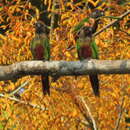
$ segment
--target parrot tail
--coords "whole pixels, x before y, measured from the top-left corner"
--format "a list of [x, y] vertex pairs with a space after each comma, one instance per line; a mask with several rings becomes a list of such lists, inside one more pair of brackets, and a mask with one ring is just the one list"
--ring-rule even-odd
[[99, 88], [99, 84], [98, 75], [89, 75], [90, 80], [94, 94], [96, 94], [94, 95], [99, 97], [100, 95]]
[[43, 94], [46, 95], [46, 94], [50, 95], [50, 89], [49, 80], [49, 76], [47, 75], [48, 76], [43, 76], [42, 74], [41, 78], [42, 82], [42, 86]]

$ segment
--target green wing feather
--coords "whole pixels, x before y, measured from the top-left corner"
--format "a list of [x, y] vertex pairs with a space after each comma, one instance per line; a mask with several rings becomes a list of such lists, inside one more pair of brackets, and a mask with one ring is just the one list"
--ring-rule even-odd
[[80, 41], [79, 38], [76, 42], [76, 46], [77, 52], [80, 48], [80, 43], [79, 45]]
[[81, 61], [82, 59], [79, 54], [80, 48], [81, 48], [80, 43], [81, 42], [79, 38], [76, 42], [76, 48], [78, 53], [78, 57]]
[[98, 49], [97, 45], [96, 44], [95, 40], [93, 40], [91, 44], [93, 53], [92, 58], [94, 59], [98, 59], [99, 57], [99, 53], [97, 52], [99, 52]]

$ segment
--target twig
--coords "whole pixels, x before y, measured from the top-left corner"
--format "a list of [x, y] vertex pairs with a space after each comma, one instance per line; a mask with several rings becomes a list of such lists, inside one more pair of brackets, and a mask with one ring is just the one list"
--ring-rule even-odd
[[87, 121], [86, 120], [76, 119], [76, 120], [84, 125], [89, 127], [89, 125]]
[[117, 119], [116, 124], [116, 126], [114, 130], [118, 130], [119, 128], [120, 121], [123, 113], [124, 108], [123, 110], [124, 100], [124, 96], [122, 99], [122, 102], [120, 106], [120, 112]]
[[[122, 15], [118, 17], [108, 16], [104, 16], [101, 18], [113, 18], [117, 19], [113, 21], [109, 24], [105, 26], [105, 27], [93, 34], [93, 36], [97, 36], [98, 35], [105, 30], [110, 27], [117, 22], [119, 22], [121, 20], [130, 13], [130, 10], [129, 10], [123, 14]], [[70, 50], [74, 49], [76, 47], [74, 46], [70, 46], [72, 47], [65, 49], [69, 51]], [[124, 31], [120, 30], [118, 30], [123, 32], [126, 33], [129, 37], [130, 34]]]
[[52, 39], [52, 35], [54, 27], [55, 21], [55, 12], [52, 12], [55, 10], [55, 6], [56, 4], [55, 0], [53, 0], [52, 11], [51, 15], [51, 19], [50, 32], [50, 41]]
[[123, 14], [120, 16], [119, 15], [119, 19], [113, 21], [109, 24], [107, 25], [103, 28], [97, 32], [93, 34], [93, 36], [97, 36], [98, 35], [105, 30], [117, 22], [119, 22], [121, 20], [130, 13], [130, 10], [127, 11]]
[[120, 17], [114, 16], [103, 16], [100, 18], [104, 18], [115, 19], [120, 19]]
[[76, 47], [72, 45], [72, 46], [66, 49], [68, 51], [69, 51], [75, 48]]
[[76, 85], [70, 86], [69, 87], [65, 85], [66, 86], [61, 88], [63, 89], [56, 89], [59, 91], [65, 92], [71, 96], [72, 100], [74, 103], [78, 108], [81, 112], [81, 113], [84, 117], [86, 119], [86, 123], [84, 123], [85, 126], [92, 129], [97, 130], [96, 122], [95, 121], [88, 106], [84, 100], [85, 99], [81, 96], [79, 96], [79, 94], [77, 90], [77, 87], [74, 86]]
[[22, 88], [28, 85], [29, 83], [29, 81], [27, 81], [25, 82], [13, 91], [10, 93], [9, 92], [9, 96], [12, 96], [16, 93]]
[[6, 98], [13, 101], [26, 105], [28, 105], [34, 108], [37, 108], [43, 111], [47, 110], [47, 108], [34, 104], [23, 101], [18, 99], [14, 97], [9, 97], [3, 94], [0, 94], [0, 97]]
[[91, 119], [93, 126], [94, 130], [98, 130], [97, 129], [96, 123], [93, 117], [89, 108], [84, 100], [84, 98], [80, 96], [81, 97], [79, 97], [82, 102], [84, 105], [87, 111], [89, 116]]

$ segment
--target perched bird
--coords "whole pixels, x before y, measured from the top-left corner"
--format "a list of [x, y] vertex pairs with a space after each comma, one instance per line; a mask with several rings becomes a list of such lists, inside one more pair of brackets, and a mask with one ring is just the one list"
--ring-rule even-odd
[[[42, 60], [45, 61], [50, 59], [50, 47], [48, 35], [48, 31], [46, 25], [41, 21], [39, 21], [35, 23], [35, 36], [31, 43], [31, 51], [34, 58], [34, 59], [38, 60]], [[46, 94], [50, 95], [50, 91], [49, 78], [48, 74], [44, 74], [46, 75], [42, 75], [41, 78], [42, 82], [42, 86], [43, 94], [46, 95]]]
[[[76, 42], [76, 46], [78, 54], [78, 58], [81, 60], [90, 59], [98, 59], [98, 49], [94, 40], [92, 37], [92, 33], [93, 31], [92, 27], [89, 27], [85, 26], [81, 28], [79, 33], [79, 37], [77, 41]], [[89, 76], [93, 91], [95, 95], [95, 96], [99, 96], [100, 95], [99, 92], [99, 82], [97, 74], [90, 74]]]
[[[74, 27], [72, 31], [74, 33], [74, 37], [76, 42], [76, 46], [78, 54], [78, 58], [81, 60], [90, 59], [98, 59], [98, 49], [94, 39], [92, 35], [96, 32], [100, 18], [100, 17], [104, 16], [104, 12], [100, 10], [96, 9], [89, 15], [89, 16], [85, 18]], [[96, 74], [90, 74], [89, 76], [90, 80], [95, 96], [100, 96], [99, 91], [99, 84], [98, 75]]]

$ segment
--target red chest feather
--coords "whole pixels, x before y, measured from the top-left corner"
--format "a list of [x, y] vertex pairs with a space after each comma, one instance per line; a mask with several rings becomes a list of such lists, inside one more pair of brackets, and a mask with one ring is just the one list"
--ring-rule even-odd
[[35, 58], [39, 60], [43, 60], [44, 58], [44, 47], [41, 45], [37, 45], [34, 51], [35, 51]]
[[86, 45], [84, 47], [83, 45], [80, 49], [79, 55], [81, 58], [85, 58], [85, 59], [93, 57], [92, 56], [92, 48], [90, 46]]

